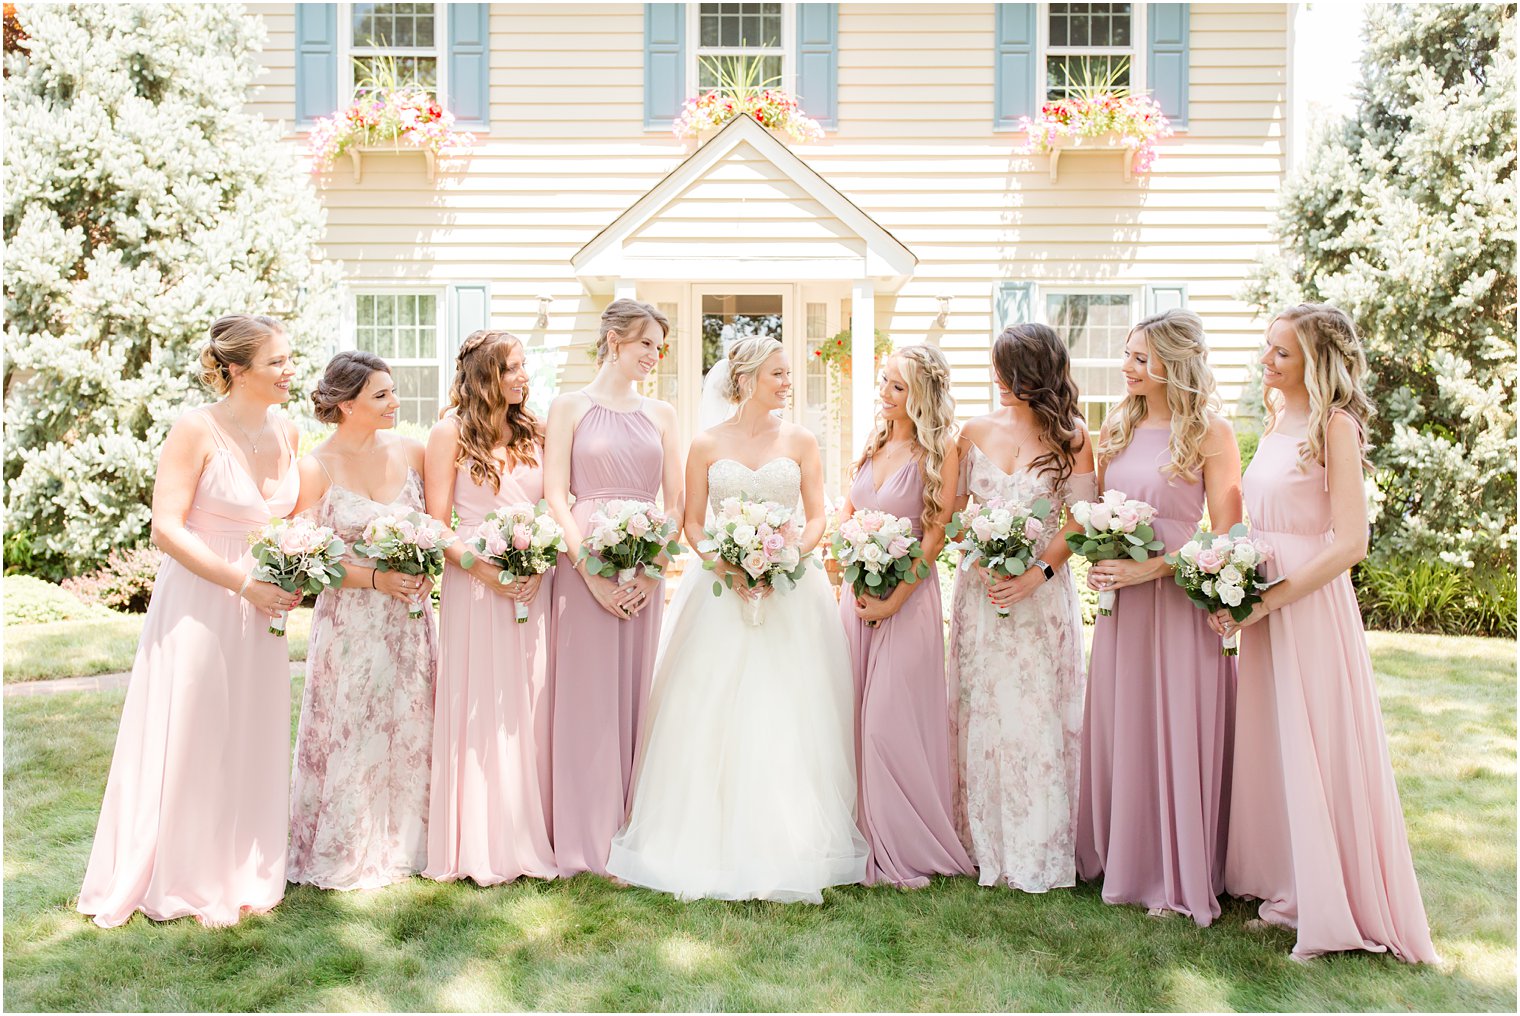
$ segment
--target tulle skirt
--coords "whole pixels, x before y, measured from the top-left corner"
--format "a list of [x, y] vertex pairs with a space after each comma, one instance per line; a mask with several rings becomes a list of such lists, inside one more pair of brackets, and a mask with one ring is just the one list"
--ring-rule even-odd
[[773, 593], [763, 604], [761, 623], [754, 626], [741, 615], [741, 597], [728, 591], [715, 598], [711, 578], [700, 570], [688, 573], [676, 595], [662, 638], [628, 822], [613, 840], [607, 870], [621, 879], [688, 899], [701, 898], [821, 902], [821, 889], [863, 879], [868, 848], [856, 825], [856, 779], [853, 748], [853, 695], [850, 662], [833, 597], [822, 570], [810, 568], [793, 591]]

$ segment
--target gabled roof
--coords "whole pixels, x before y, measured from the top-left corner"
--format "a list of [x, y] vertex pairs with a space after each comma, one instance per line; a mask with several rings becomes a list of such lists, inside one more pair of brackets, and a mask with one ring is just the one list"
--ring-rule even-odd
[[[831, 256], [812, 263], [794, 258], [776, 266], [777, 278], [844, 279], [875, 279], [890, 291], [912, 275], [918, 262], [914, 253], [748, 115], [742, 114], [732, 120], [573, 255], [570, 261], [580, 279], [599, 289], [621, 279], [676, 278], [712, 278], [724, 275], [723, 257], [695, 257], [691, 260], [643, 259], [624, 250], [625, 245], [742, 145], [771, 164], [807, 196], [858, 238], [864, 254], [848, 257]], [[728, 275], [768, 282], [763, 255], [752, 258], [729, 258]]]

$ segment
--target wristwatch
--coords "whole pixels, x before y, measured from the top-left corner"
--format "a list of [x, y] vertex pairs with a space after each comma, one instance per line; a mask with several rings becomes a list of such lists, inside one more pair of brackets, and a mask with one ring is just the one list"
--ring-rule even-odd
[[1046, 581], [1050, 580], [1054, 575], [1054, 568], [1042, 559], [1035, 558], [1033, 563], [1037, 566], [1043, 574]]

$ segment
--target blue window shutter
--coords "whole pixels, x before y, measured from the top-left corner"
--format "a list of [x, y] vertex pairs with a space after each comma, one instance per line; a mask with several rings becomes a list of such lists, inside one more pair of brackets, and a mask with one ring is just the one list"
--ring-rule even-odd
[[677, 3], [645, 4], [644, 105], [644, 124], [646, 128], [670, 128], [679, 115], [686, 98], [685, 23], [685, 4]]
[[803, 111], [826, 129], [836, 129], [838, 125], [837, 104], [838, 58], [838, 3], [798, 3], [797, 8], [797, 92]]
[[1150, 316], [1172, 309], [1178, 309], [1187, 307], [1187, 297], [1186, 286], [1182, 284], [1160, 284], [1146, 286], [1146, 315]]
[[489, 3], [452, 3], [447, 5], [448, 17], [448, 107], [462, 126], [483, 127], [489, 124]]
[[1009, 325], [1033, 321], [1033, 282], [1004, 282], [999, 285], [995, 295], [994, 320], [994, 337]]
[[449, 332], [444, 373], [451, 377], [456, 357], [464, 339], [473, 332], [487, 328], [489, 324], [489, 285], [482, 283], [452, 285], [449, 291], [449, 308], [451, 325]]
[[1036, 63], [1037, 17], [1038, 5], [1033, 3], [1001, 3], [995, 5], [995, 81], [994, 128], [1001, 130], [1017, 129], [1020, 116], [1035, 116], [1042, 102], [1036, 94], [1037, 67]]
[[337, 3], [296, 3], [295, 7], [296, 53], [296, 118], [298, 125], [309, 125], [318, 118], [332, 115], [338, 107], [337, 24]]
[[1148, 45], [1147, 62], [1150, 91], [1173, 126], [1186, 126], [1188, 117], [1189, 53], [1189, 3], [1151, 3], [1148, 8]]

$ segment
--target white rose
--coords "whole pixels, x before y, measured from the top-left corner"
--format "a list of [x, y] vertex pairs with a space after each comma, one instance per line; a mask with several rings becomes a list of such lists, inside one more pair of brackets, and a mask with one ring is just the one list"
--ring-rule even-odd
[[999, 508], [992, 511], [989, 518], [994, 534], [999, 537], [1006, 537], [1011, 530], [1013, 522], [1013, 515], [1008, 509]]
[[1201, 585], [1201, 591], [1206, 596], [1210, 596], [1214, 595], [1215, 584], [1212, 579], [1205, 579]]
[[1243, 600], [1243, 590], [1237, 585], [1221, 583], [1218, 587], [1218, 598], [1225, 604], [1232, 607], [1240, 605]]
[[748, 548], [753, 545], [757, 534], [755, 527], [747, 522], [742, 522], [734, 526], [731, 535], [735, 543], [742, 547]]
[[1090, 502], [1084, 501], [1080, 501], [1071, 506], [1071, 514], [1078, 524], [1087, 527], [1090, 516], [1092, 506]]
[[878, 563], [882, 561], [885, 556], [884, 550], [874, 542], [866, 544], [861, 551], [860, 555], [863, 560], [869, 563]]
[[1201, 547], [1197, 541], [1189, 541], [1181, 547], [1178, 553], [1181, 559], [1189, 564], [1194, 564]]
[[743, 511], [744, 520], [751, 526], [756, 526], [765, 521], [766, 515], [766, 511], [763, 503], [753, 502], [745, 504]]
[[1221, 584], [1232, 586], [1238, 586], [1241, 584], [1243, 577], [1240, 571], [1232, 563], [1221, 569], [1218, 575], [1218, 579]]
[[1250, 543], [1243, 541], [1236, 545], [1232, 554], [1232, 562], [1244, 568], [1252, 568], [1257, 562], [1257, 554], [1255, 549]]

